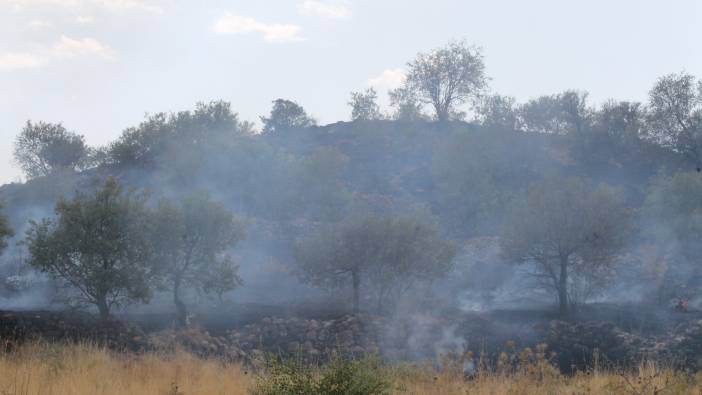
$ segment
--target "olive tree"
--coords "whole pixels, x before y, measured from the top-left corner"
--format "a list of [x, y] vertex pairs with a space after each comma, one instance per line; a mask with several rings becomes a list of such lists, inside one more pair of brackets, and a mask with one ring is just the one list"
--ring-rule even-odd
[[219, 295], [242, 284], [241, 279], [238, 275], [238, 265], [226, 254], [227, 250], [233, 247], [244, 237], [243, 224], [228, 210], [220, 203], [212, 201], [206, 194], [196, 194], [176, 204], [167, 200], [160, 201], [155, 212], [152, 238], [157, 272], [163, 283], [172, 293], [177, 312], [178, 323], [184, 326], [187, 322], [187, 308], [182, 296], [186, 288], [194, 288], [208, 293], [213, 292]]
[[316, 125], [316, 120], [308, 115], [302, 106], [293, 101], [279, 98], [273, 101], [273, 105], [269, 117], [260, 117], [263, 124], [263, 133], [275, 132], [279, 132], [295, 128], [302, 128]]
[[53, 276], [66, 286], [78, 292], [71, 295], [72, 301], [91, 304], [97, 307], [102, 321], [108, 320], [112, 308], [130, 301], [146, 301], [150, 298], [149, 277], [150, 248], [148, 240], [148, 213], [145, 207], [145, 195], [124, 190], [114, 178], [110, 178], [91, 193], [77, 192], [72, 200], [60, 199], [55, 208], [56, 218], [31, 223], [27, 235], [27, 241], [30, 265]]
[[692, 74], [684, 73], [672, 74], [661, 77], [655, 84], [649, 93], [649, 110], [648, 122], [650, 135], [659, 142], [676, 150], [695, 162], [698, 168], [702, 167], [702, 81], [698, 81]]
[[351, 92], [351, 99], [348, 103], [352, 110], [351, 118], [353, 121], [360, 120], [376, 120], [384, 118], [377, 103], [377, 93], [374, 88], [371, 87], [362, 92]]
[[414, 92], [421, 101], [432, 106], [438, 121], [446, 121], [458, 113], [457, 107], [468, 100], [477, 98], [487, 85], [483, 56], [479, 48], [467, 46], [464, 42], [451, 42], [445, 47], [436, 49], [428, 53], [419, 53], [414, 60], [408, 63], [408, 71], [405, 85], [410, 91]]
[[620, 196], [612, 189], [602, 186], [593, 190], [588, 188], [583, 181], [576, 178], [551, 178], [531, 186], [525, 197], [516, 204], [506, 222], [501, 237], [501, 247], [506, 257], [517, 263], [532, 263], [537, 270], [539, 278], [545, 281], [541, 285], [556, 292], [561, 317], [568, 315], [570, 298], [574, 287], [573, 272], [594, 273], [614, 263], [616, 255], [623, 244], [627, 227], [627, 214]]
[[77, 170], [88, 163], [89, 149], [85, 143], [83, 136], [68, 131], [63, 125], [43, 122], [33, 123], [29, 120], [16, 139], [14, 147], [14, 159], [28, 178], [32, 178], [49, 175], [58, 170], [64, 169]]
[[299, 242], [296, 249], [296, 258], [303, 279], [313, 284], [324, 287], [337, 288], [350, 282], [353, 292], [353, 312], [359, 312], [362, 287], [374, 285], [384, 288], [382, 296], [395, 287], [401, 292], [414, 282], [436, 278], [450, 270], [454, 253], [453, 245], [439, 237], [438, 232], [434, 227], [411, 218], [393, 217], [379, 218], [374, 216], [348, 220], [322, 232], [318, 235]]

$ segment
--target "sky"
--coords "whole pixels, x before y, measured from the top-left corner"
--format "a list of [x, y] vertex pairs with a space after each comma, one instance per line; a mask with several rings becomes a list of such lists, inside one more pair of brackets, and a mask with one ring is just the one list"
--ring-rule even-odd
[[267, 0], [249, 1], [199, 0], [0, 0], [0, 184], [20, 180], [20, 172], [12, 159], [12, 143], [27, 120], [63, 123], [69, 130], [82, 134], [90, 145], [102, 145], [117, 138], [125, 128], [138, 124], [147, 113], [193, 109], [196, 102], [225, 99], [244, 120], [256, 121], [270, 110], [272, 99], [281, 98], [295, 100], [323, 124], [350, 119], [349, 93], [374, 86], [385, 104], [387, 90], [401, 84], [406, 64], [418, 54], [460, 39], [482, 48], [491, 90], [523, 100], [568, 89], [588, 90], [593, 105], [611, 98], [645, 101], [650, 87], [661, 74], [684, 71], [702, 77], [702, 2], [695, 0], [600, 0], [578, 1], [550, 0], [453, 0]]

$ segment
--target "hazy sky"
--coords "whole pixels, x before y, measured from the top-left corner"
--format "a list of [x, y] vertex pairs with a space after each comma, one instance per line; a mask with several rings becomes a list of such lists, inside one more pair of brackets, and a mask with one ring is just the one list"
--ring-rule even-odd
[[88, 143], [98, 146], [116, 138], [124, 128], [138, 123], [146, 112], [191, 109], [196, 101], [227, 99], [243, 119], [254, 120], [269, 111], [271, 100], [280, 97], [296, 100], [322, 123], [349, 119], [348, 92], [375, 85], [381, 96], [401, 79], [403, 66], [418, 52], [440, 46], [452, 39], [464, 39], [483, 48], [492, 90], [522, 99], [572, 88], [588, 90], [594, 103], [610, 98], [643, 100], [658, 75], [685, 70], [702, 77], [702, 3], [698, 0], [663, 1], [659, 0], [490, 0], [260, 0], [256, 1], [114, 0], [0, 0], [0, 183], [16, 180], [20, 173], [11, 160], [12, 141], [27, 119], [64, 123], [66, 127], [86, 136]]

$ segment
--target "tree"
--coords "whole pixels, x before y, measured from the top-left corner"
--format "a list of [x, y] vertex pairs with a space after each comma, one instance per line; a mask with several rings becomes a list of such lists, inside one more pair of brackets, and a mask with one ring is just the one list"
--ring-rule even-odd
[[663, 302], [663, 296], [673, 296], [663, 290], [672, 288], [677, 294], [694, 279], [698, 279], [702, 272], [699, 263], [702, 258], [702, 245], [698, 242], [702, 236], [702, 176], [695, 171], [675, 174], [671, 176], [660, 174], [652, 180], [642, 210], [642, 233], [655, 248], [657, 269], [663, 281], [659, 282], [659, 301]]
[[[10, 226], [6, 217], [0, 212], [0, 254], [7, 246], [6, 238], [14, 236], [14, 232]], [[0, 203], [0, 211], [3, 207]]]
[[76, 302], [96, 305], [103, 321], [108, 320], [112, 308], [129, 301], [147, 301], [150, 296], [148, 277], [149, 272], [150, 250], [147, 236], [148, 222], [148, 213], [145, 208], [146, 195], [125, 192], [114, 178], [110, 178], [90, 195], [78, 191], [72, 200], [60, 200], [55, 207], [57, 219], [45, 219], [40, 222], [31, 222], [27, 238], [30, 265], [59, 279], [69, 288], [77, 291], [77, 295], [71, 295]]
[[694, 162], [698, 168], [702, 167], [702, 81], [697, 81], [693, 75], [684, 73], [672, 74], [661, 77], [656, 83], [649, 93], [649, 111], [648, 121], [650, 128], [649, 132], [651, 137], [664, 145], [672, 148], [681, 153]]
[[170, 167], [175, 163], [180, 165], [182, 160], [182, 166], [178, 166], [178, 170], [183, 170], [189, 166], [201, 162], [204, 156], [209, 154], [208, 149], [224, 144], [237, 137], [248, 136], [253, 133], [253, 124], [239, 121], [237, 113], [232, 112], [230, 103], [220, 100], [207, 103], [198, 102], [194, 111], [183, 111], [175, 113], [158, 113], [149, 115], [138, 126], [126, 129], [119, 138], [107, 148], [107, 161], [113, 164], [124, 166], [150, 167], [164, 160], [171, 159]]
[[213, 202], [206, 194], [199, 194], [185, 199], [178, 205], [163, 199], [159, 203], [154, 217], [153, 240], [157, 272], [172, 293], [177, 312], [178, 323], [184, 326], [187, 322], [187, 309], [182, 295], [186, 286], [199, 289], [207, 293], [213, 292], [219, 295], [242, 284], [237, 272], [239, 266], [225, 253], [244, 237], [243, 226], [221, 203]]
[[360, 120], [375, 120], [382, 119], [383, 116], [377, 103], [377, 94], [374, 88], [370, 87], [363, 92], [351, 92], [351, 99], [348, 103], [352, 108], [352, 113], [351, 117], [353, 121]]
[[263, 130], [264, 133], [279, 132], [296, 128], [303, 128], [316, 125], [316, 120], [311, 117], [305, 112], [304, 108], [295, 102], [279, 98], [273, 101], [273, 105], [269, 117], [259, 117], [264, 125]]
[[408, 63], [408, 74], [405, 83], [406, 89], [416, 93], [422, 102], [433, 106], [437, 121], [447, 121], [458, 112], [457, 107], [468, 100], [476, 98], [487, 85], [487, 80], [484, 69], [483, 56], [480, 49], [468, 46], [463, 42], [452, 42], [445, 47], [437, 49], [428, 53], [419, 53], [414, 60]]
[[503, 96], [497, 94], [483, 97], [477, 108], [478, 119], [483, 126], [494, 127], [509, 130], [519, 130], [519, 124], [518, 111], [516, 105], [516, 101], [513, 97]]
[[314, 237], [298, 242], [295, 255], [304, 280], [323, 287], [336, 288], [349, 281], [353, 290], [353, 308], [356, 313], [360, 311], [360, 298], [362, 287], [371, 283], [377, 286], [385, 287], [385, 295], [393, 287], [407, 288], [412, 282], [435, 278], [450, 270], [454, 252], [453, 246], [440, 238], [435, 228], [411, 218], [378, 217], [366, 217], [361, 219], [354, 219], [338, 224]]
[[519, 112], [521, 117], [524, 129], [529, 132], [561, 134], [581, 133], [585, 132], [590, 119], [591, 111], [587, 105], [587, 93], [569, 90], [561, 93], [547, 96], [543, 96], [533, 99], [522, 105]]
[[62, 125], [42, 122], [34, 123], [28, 121], [16, 139], [14, 149], [14, 158], [28, 178], [32, 178], [49, 175], [58, 170], [67, 169], [75, 171], [80, 169], [87, 162], [89, 150], [85, 143], [83, 136], [67, 131]]
[[502, 231], [501, 245], [505, 256], [519, 263], [533, 263], [538, 271], [538, 277], [545, 281], [542, 285], [556, 292], [561, 317], [567, 316], [574, 286], [572, 279], [574, 272], [591, 273], [612, 265], [616, 254], [623, 245], [627, 227], [627, 216], [621, 197], [612, 189], [603, 186], [591, 191], [578, 178], [552, 178], [531, 186], [524, 200], [516, 204]]
[[396, 120], [416, 121], [417, 120], [426, 120], [427, 116], [423, 112], [423, 106], [416, 94], [406, 87], [401, 87], [389, 91], [390, 105], [396, 109], [392, 116]]
[[591, 168], [596, 167], [601, 167], [603, 172], [611, 172], [611, 163], [625, 164], [623, 163], [640, 161], [644, 147], [641, 135], [645, 125], [645, 111], [642, 105], [636, 102], [616, 101], [611, 100], [606, 102], [597, 110], [590, 113], [590, 118], [585, 132], [571, 134], [571, 146], [570, 151], [573, 158]]

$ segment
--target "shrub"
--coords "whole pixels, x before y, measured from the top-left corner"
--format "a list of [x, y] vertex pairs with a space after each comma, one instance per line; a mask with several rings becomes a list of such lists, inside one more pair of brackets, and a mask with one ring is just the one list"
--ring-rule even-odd
[[336, 356], [327, 366], [317, 369], [293, 360], [282, 361], [275, 359], [269, 359], [265, 373], [259, 376], [257, 384], [252, 391], [252, 395], [389, 395], [390, 381], [377, 357], [367, 357], [357, 360], [345, 360]]

